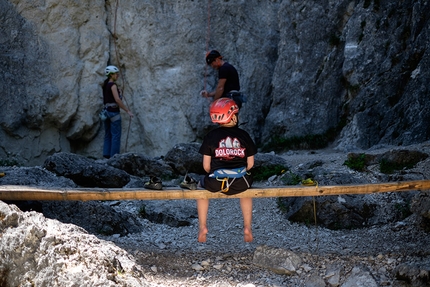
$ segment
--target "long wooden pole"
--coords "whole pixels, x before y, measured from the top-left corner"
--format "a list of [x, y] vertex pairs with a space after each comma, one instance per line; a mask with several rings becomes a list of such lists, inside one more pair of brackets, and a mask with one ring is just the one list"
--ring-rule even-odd
[[192, 190], [188, 190], [173, 188], [165, 188], [161, 190], [137, 189], [126, 189], [80, 188], [43, 188], [27, 186], [18, 186], [12, 185], [0, 186], [0, 200], [20, 200], [63, 201], [120, 200], [166, 200], [189, 199], [198, 199], [203, 198], [207, 199], [236, 198], [250, 197], [254, 198], [263, 197], [289, 197], [320, 196], [350, 194], [366, 194], [386, 192], [393, 192], [419, 190], [430, 190], [430, 180], [413, 181], [354, 185], [322, 186], [295, 186], [273, 187], [254, 187], [242, 193], [232, 196], [227, 196], [221, 192], [213, 193], [203, 189]]

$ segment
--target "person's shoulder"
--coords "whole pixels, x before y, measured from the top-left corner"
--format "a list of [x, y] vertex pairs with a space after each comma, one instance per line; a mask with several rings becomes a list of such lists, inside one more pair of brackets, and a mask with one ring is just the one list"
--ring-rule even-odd
[[206, 136], [209, 136], [219, 132], [219, 131], [221, 127], [222, 126], [218, 126], [212, 129], [206, 133]]
[[237, 74], [237, 71], [235, 67], [231, 64], [227, 62], [226, 61], [222, 67], [223, 67], [223, 70], [230, 72], [236, 72]]
[[236, 125], [236, 126], [231, 127], [237, 130], [241, 130], [239, 131], [247, 132], [245, 130], [240, 127], [241, 126]]
[[236, 127], [237, 130], [236, 131], [238, 134], [241, 133], [239, 134], [246, 135], [247, 137], [251, 137], [249, 133], [245, 130], [238, 127]]

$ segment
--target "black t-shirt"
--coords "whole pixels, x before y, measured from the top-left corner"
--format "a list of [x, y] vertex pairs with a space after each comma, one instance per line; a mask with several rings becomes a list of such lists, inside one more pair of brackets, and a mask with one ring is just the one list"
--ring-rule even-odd
[[222, 96], [224, 96], [231, 91], [235, 90], [238, 91], [240, 90], [240, 85], [238, 73], [236, 69], [232, 65], [227, 62], [223, 62], [225, 63], [220, 67], [218, 71], [218, 75], [219, 79], [226, 79], [226, 81], [224, 87], [224, 92]]
[[247, 132], [237, 127], [220, 127], [211, 131], [206, 135], [198, 152], [203, 155], [211, 155], [211, 173], [215, 170], [223, 168], [231, 169], [243, 167], [247, 165], [247, 157], [255, 155], [257, 151], [255, 144]]

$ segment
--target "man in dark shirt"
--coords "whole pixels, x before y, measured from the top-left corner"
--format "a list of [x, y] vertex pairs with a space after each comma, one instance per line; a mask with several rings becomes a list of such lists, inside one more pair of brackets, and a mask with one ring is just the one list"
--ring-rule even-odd
[[234, 66], [223, 60], [223, 58], [219, 52], [215, 50], [213, 50], [206, 54], [206, 63], [218, 71], [218, 82], [217, 86], [215, 90], [211, 92], [205, 90], [201, 92], [201, 95], [205, 97], [213, 97], [214, 101], [222, 97], [226, 97], [230, 98], [234, 100], [240, 109], [242, 105], [242, 97], [240, 92], [240, 85], [238, 73]]

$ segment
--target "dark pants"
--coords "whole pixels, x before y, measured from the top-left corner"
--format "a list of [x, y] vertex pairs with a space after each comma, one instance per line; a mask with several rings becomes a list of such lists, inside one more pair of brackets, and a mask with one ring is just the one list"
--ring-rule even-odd
[[237, 105], [239, 109], [241, 108], [244, 101], [244, 95], [240, 92], [230, 92], [226, 94], [223, 96], [234, 100]]

